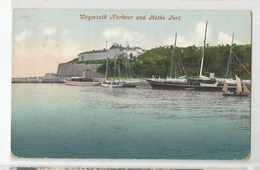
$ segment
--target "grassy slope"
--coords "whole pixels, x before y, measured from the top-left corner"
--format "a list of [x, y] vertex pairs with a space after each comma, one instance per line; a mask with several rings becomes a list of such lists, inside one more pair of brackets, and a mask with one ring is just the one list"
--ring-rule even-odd
[[[129, 61], [133, 70], [138, 77], [151, 77], [152, 75], [156, 75], [156, 77], [165, 77], [169, 74], [172, 55], [172, 47], [158, 47], [152, 49], [141, 55], [137, 58], [133, 58]], [[218, 45], [220, 46], [210, 46], [205, 48], [205, 54], [203, 70], [203, 75], [207, 76], [211, 73], [215, 73], [215, 77], [224, 77], [226, 72], [230, 49], [229, 45], [224, 46]], [[251, 45], [233, 45], [233, 51], [235, 54], [232, 54], [233, 61], [230, 67], [232, 68], [231, 72], [232, 77], [235, 73], [236, 74], [243, 79], [250, 79], [250, 76], [243, 68], [241, 64], [242, 63], [250, 73], [251, 71]], [[194, 45], [185, 48], [181, 47], [177, 48], [177, 52], [187, 73], [188, 76], [198, 76], [200, 68], [202, 52], [202, 48]], [[70, 63], [101, 64], [104, 64], [97, 71], [101, 73], [105, 73], [105, 66], [106, 60], [95, 60], [79, 62], [75, 59], [69, 62]], [[125, 75], [125, 59], [122, 55], [116, 62], [116, 69], [117, 73], [120, 70], [121, 75]], [[110, 74], [111, 77], [113, 75], [114, 65], [114, 59], [109, 59]], [[176, 62], [176, 73], [178, 77], [184, 74], [181, 70], [179, 63], [181, 62]], [[241, 63], [234, 57], [237, 56]]]

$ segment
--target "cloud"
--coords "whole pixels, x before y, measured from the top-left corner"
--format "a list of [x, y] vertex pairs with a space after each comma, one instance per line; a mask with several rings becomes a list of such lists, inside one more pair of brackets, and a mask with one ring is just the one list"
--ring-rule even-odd
[[[197, 37], [203, 41], [204, 41], [206, 27], [206, 23], [202, 22], [199, 22], [197, 25], [196, 30], [196, 36], [197, 34], [196, 38]], [[208, 24], [207, 29], [206, 38], [209, 39], [213, 37], [211, 30], [211, 28]]]
[[[140, 46], [140, 45], [148, 43], [146, 39], [145, 40], [145, 36], [140, 33], [136, 31], [133, 31], [121, 28], [122, 27], [112, 27], [103, 31], [103, 37], [107, 40], [112, 42], [116, 42], [120, 44], [125, 44], [127, 40], [131, 47], [131, 44], [134, 44]], [[141, 44], [138, 44], [139, 43]]]
[[55, 22], [52, 26], [47, 28], [43, 29], [43, 34], [48, 35], [53, 35], [57, 33], [57, 26]]
[[42, 29], [42, 27], [46, 24], [42, 23], [41, 23], [38, 28], [41, 29]]
[[122, 32], [124, 32], [122, 28], [120, 27], [116, 27], [114, 28], [108, 28], [107, 30], [103, 31], [103, 34], [104, 38], [110, 39], [113, 38], [118, 38], [119, 36], [123, 36], [121, 35], [125, 33]]
[[[177, 46], [182, 47], [192, 46], [194, 43], [196, 47], [197, 46], [203, 46], [204, 42], [205, 33], [206, 23], [200, 22], [199, 22], [194, 29], [193, 32], [189, 32], [184, 36], [181, 35], [177, 36]], [[212, 40], [214, 39], [212, 34], [211, 32], [211, 28], [208, 26], [207, 25], [206, 43], [213, 45], [213, 41]], [[172, 36], [167, 39], [165, 43], [167, 44], [165, 45], [173, 45], [175, 40], [175, 36]]]
[[18, 42], [22, 42], [25, 38], [27, 38], [31, 36], [31, 32], [25, 30], [19, 35], [15, 36], [15, 40]]
[[[227, 33], [220, 32], [218, 35], [218, 41], [217, 39], [219, 45], [220, 44], [225, 44], [223, 45], [229, 44], [230, 45], [232, 40], [232, 36], [227, 34]], [[240, 44], [246, 44], [244, 43], [243, 42], [239, 40], [235, 40], [235, 36], [233, 42], [233, 43]]]
[[55, 23], [50, 26], [49, 24], [45, 23], [41, 23], [38, 28], [39, 28], [41, 32], [45, 35], [53, 35], [57, 33], [58, 28], [56, 23]]
[[63, 34], [67, 34], [68, 31], [67, 30], [63, 30]]
[[39, 24], [38, 28], [43, 35], [51, 36], [56, 34], [58, 32], [58, 28], [57, 23], [52, 23], [52, 25], [49, 23], [47, 23], [43, 22], [45, 23], [40, 23], [40, 26]]
[[[185, 47], [190, 46], [194, 44], [194, 42], [190, 41], [187, 37], [183, 36], [178, 36], [177, 34], [176, 46], [183, 47]], [[169, 46], [174, 44], [175, 40], [175, 35], [174, 37], [170, 37], [166, 40], [165, 45], [169, 45]]]
[[[193, 32], [190, 32], [188, 33], [184, 36], [178, 36], [177, 39], [177, 46], [182, 47], [192, 46], [193, 44], [196, 46], [203, 46], [204, 42], [205, 33], [206, 23], [200, 22], [198, 22]], [[231, 42], [231, 36], [223, 32], [220, 32], [217, 37], [212, 34], [211, 28], [208, 24], [207, 28], [206, 39], [206, 44], [208, 44], [211, 46], [217, 46], [218, 44], [222, 44], [222, 42], [225, 44], [230, 44]], [[174, 44], [174, 37], [170, 37], [166, 40], [166, 44], [169, 45]], [[241, 41], [236, 41], [237, 43]]]
[[232, 38], [232, 36], [231, 36], [226, 33], [220, 32], [218, 35], [218, 40], [217, 38], [218, 44], [231, 44]]

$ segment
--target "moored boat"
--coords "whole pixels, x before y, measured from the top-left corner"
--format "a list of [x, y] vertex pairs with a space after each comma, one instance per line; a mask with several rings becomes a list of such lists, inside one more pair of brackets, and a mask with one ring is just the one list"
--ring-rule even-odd
[[[104, 78], [101, 82], [101, 87], [105, 87], [120, 88], [133, 88], [137, 86], [135, 85], [139, 83], [142, 81], [135, 79], [127, 79], [127, 74], [128, 68], [130, 71], [130, 66], [128, 62], [127, 63], [128, 58], [127, 53], [126, 51], [126, 59], [125, 70], [126, 68], [125, 75], [125, 79], [120, 78], [120, 64], [118, 69], [116, 62], [118, 56], [115, 56], [114, 61], [113, 75], [113, 79], [108, 79], [108, 71], [109, 69], [108, 60], [106, 57], [106, 67], [105, 80]], [[116, 79], [117, 72], [119, 77], [117, 78]], [[128, 48], [128, 45], [127, 46]]]
[[[180, 61], [181, 65], [182, 63], [180, 57], [177, 60], [177, 56], [175, 51], [177, 34], [175, 36], [175, 41], [172, 54], [172, 58], [170, 76], [165, 79], [146, 79], [147, 82], [151, 85], [152, 89], [176, 90], [187, 90], [206, 91], [216, 91], [220, 92], [222, 91], [222, 87], [214, 77], [214, 73], [210, 73], [210, 76], [208, 77], [202, 75], [203, 65], [204, 56], [204, 52], [206, 40], [207, 26], [207, 22], [206, 25], [204, 42], [204, 46], [202, 49], [202, 57], [201, 62], [200, 73], [198, 78], [186, 78], [187, 75], [183, 65], [181, 67], [186, 75], [179, 77], [176, 78], [176, 60]], [[172, 71], [175, 70], [175, 78], [171, 78], [172, 76]], [[174, 65], [174, 70], [173, 68]]]
[[[203, 70], [204, 52], [206, 41], [207, 26], [207, 22], [206, 21], [206, 25], [204, 41], [204, 45], [202, 49], [202, 55], [200, 71], [198, 78], [186, 78], [186, 76], [177, 78], [171, 78], [170, 74], [170, 78], [162, 79], [154, 79], [156, 78], [148, 79], [144, 79], [151, 85], [152, 89], [173, 90], [188, 90], [203, 91], [218, 92], [222, 92], [222, 89], [224, 85], [224, 81], [228, 83], [228, 90], [232, 92], [234, 92], [235, 91], [237, 86], [237, 82], [231, 78], [227, 78], [229, 67], [231, 61], [231, 54], [235, 54], [234, 55], [240, 64], [246, 70], [249, 75], [250, 73], [240, 61], [233, 51], [232, 50], [232, 46], [233, 42], [234, 34], [233, 34], [230, 51], [227, 67], [227, 72], [225, 78], [215, 78], [215, 73], [210, 73], [209, 77], [204, 76], [203, 74]], [[251, 81], [247, 80], [243, 82], [247, 85], [249, 85], [249, 89], [250, 89]], [[173, 49], [172, 60], [176, 59], [175, 54]], [[172, 62], [171, 65], [171, 72], [173, 69], [173, 62]], [[175, 50], [176, 42], [176, 38], [175, 41], [174, 48]], [[176, 34], [175, 39], [177, 36]], [[179, 61], [181, 61], [180, 58]]]
[[[153, 88], [151, 89], [160, 90], [184, 90], [191, 89], [197, 91], [203, 91], [218, 92], [222, 92], [223, 85], [219, 84], [220, 83], [216, 84], [216, 82], [214, 79], [212, 80], [193, 78], [189, 78], [185, 79], [188, 81], [184, 82], [174, 82], [165, 80], [149, 79], [145, 79], [150, 85]], [[236, 87], [237, 86], [229, 86], [230, 91], [234, 91]]]
[[66, 85], [70, 85], [85, 86], [96, 86], [100, 85], [100, 82], [96, 81], [93, 80], [95, 79], [83, 77], [72, 77], [68, 79], [65, 79], [64, 81]]
[[241, 85], [241, 80], [240, 78], [236, 76], [237, 86], [235, 91], [231, 92], [228, 89], [228, 83], [225, 81], [222, 91], [223, 91], [223, 95], [226, 96], [245, 96], [245, 97], [250, 95], [250, 92], [248, 88], [243, 81], [243, 89]]

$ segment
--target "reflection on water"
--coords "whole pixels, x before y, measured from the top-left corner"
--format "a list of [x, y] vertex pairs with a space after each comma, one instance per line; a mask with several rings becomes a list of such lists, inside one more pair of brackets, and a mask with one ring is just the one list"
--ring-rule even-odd
[[105, 158], [170, 159], [243, 159], [248, 156], [250, 145], [250, 98], [240, 97], [227, 97], [217, 92], [176, 91], [158, 90], [151, 90], [149, 86], [141, 86], [136, 88], [122, 89], [117, 89], [97, 87], [78, 87], [61, 84], [12, 84], [12, 151], [16, 156], [23, 157], [76, 158]]

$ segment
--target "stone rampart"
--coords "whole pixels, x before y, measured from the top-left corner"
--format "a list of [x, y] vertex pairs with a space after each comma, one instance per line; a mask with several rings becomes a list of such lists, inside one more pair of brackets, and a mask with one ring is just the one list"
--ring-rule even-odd
[[[103, 77], [105, 76], [101, 74], [96, 72], [98, 67], [99, 67], [103, 64], [79, 64], [65, 63], [63, 64], [59, 64], [57, 74], [57, 76], [66, 77], [81, 77], [83, 76], [83, 72], [87, 72], [87, 78], [88, 76], [93, 78], [98, 77]], [[89, 76], [87, 70], [91, 70], [89, 72]]]
[[58, 77], [46, 78], [48, 77], [32, 77], [28, 78], [12, 78], [12, 83], [64, 83], [64, 78]]

